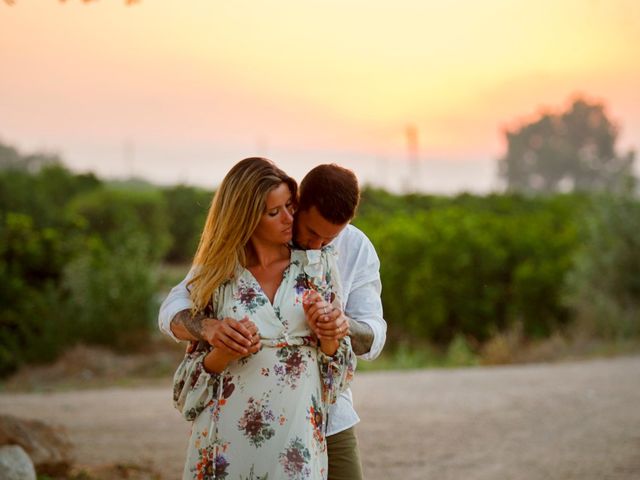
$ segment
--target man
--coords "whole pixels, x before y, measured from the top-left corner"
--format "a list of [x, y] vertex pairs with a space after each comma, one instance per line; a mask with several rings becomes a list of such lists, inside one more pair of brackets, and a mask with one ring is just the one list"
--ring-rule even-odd
[[[343, 292], [344, 312], [338, 309], [328, 310], [306, 305], [305, 309], [317, 336], [340, 338], [348, 334], [354, 351], [361, 359], [373, 360], [381, 353], [386, 337], [386, 323], [382, 317], [381, 288], [378, 257], [372, 244], [364, 234], [349, 223], [354, 216], [359, 200], [359, 189], [356, 177], [350, 170], [332, 164], [318, 166], [309, 172], [300, 184], [300, 203], [295, 215], [293, 239], [296, 247], [307, 249], [319, 249], [331, 243], [338, 252], [338, 266]], [[191, 273], [173, 289], [160, 307], [159, 324], [161, 330], [177, 340], [205, 340], [215, 347], [242, 354], [254, 353], [256, 333], [247, 323], [229, 318], [213, 319], [191, 313], [192, 305], [187, 288]], [[359, 420], [353, 406], [351, 390], [344, 391], [329, 411], [327, 433], [329, 480], [357, 480], [362, 478], [362, 474], [354, 426]]]

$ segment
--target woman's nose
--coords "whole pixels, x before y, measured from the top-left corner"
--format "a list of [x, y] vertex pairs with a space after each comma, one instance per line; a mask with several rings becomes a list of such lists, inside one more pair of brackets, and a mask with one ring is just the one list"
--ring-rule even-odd
[[287, 209], [283, 209], [284, 217], [283, 219], [284, 223], [288, 224], [293, 222], [293, 216], [291, 212]]

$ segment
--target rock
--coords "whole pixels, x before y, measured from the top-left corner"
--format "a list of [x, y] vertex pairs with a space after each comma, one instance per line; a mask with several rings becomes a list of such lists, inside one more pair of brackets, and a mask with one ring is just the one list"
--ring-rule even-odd
[[15, 445], [22, 447], [31, 459], [38, 473], [53, 476], [65, 476], [73, 462], [71, 445], [65, 432], [59, 429], [55, 429], [41, 421], [21, 419], [10, 415], [0, 415], [0, 446]]
[[36, 480], [36, 473], [32, 461], [23, 448], [17, 445], [0, 446], [0, 478], [4, 480]]

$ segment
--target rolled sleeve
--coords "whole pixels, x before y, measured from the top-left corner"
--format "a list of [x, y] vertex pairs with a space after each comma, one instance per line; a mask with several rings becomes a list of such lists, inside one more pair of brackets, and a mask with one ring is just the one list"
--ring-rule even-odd
[[361, 284], [350, 292], [345, 310], [346, 315], [351, 319], [367, 324], [372, 330], [374, 338], [370, 350], [365, 354], [359, 356], [360, 359], [367, 360], [373, 360], [379, 356], [385, 344], [386, 338], [387, 325], [383, 317], [383, 312], [381, 298], [381, 283], [379, 277]]
[[178, 342], [182, 341], [172, 333], [170, 326], [171, 322], [175, 315], [184, 310], [191, 309], [193, 305], [187, 287], [188, 283], [194, 274], [192, 269], [187, 275], [179, 284], [173, 287], [163, 302], [160, 307], [158, 318], [158, 325], [160, 330]]

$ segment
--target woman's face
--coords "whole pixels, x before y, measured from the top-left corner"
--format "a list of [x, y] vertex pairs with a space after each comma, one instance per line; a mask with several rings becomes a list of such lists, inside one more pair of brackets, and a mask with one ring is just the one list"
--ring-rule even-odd
[[266, 199], [266, 208], [252, 236], [253, 239], [269, 243], [285, 244], [290, 242], [292, 238], [294, 209], [292, 196], [289, 188], [286, 183], [282, 183], [269, 192]]

